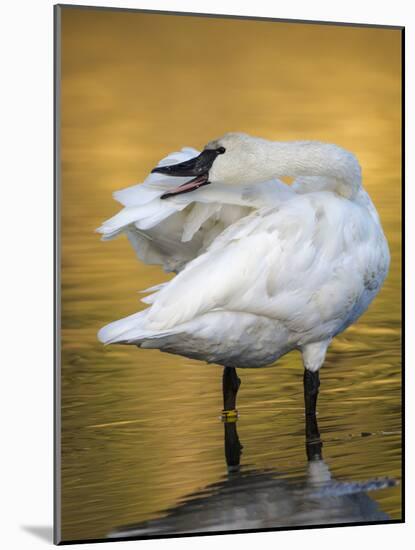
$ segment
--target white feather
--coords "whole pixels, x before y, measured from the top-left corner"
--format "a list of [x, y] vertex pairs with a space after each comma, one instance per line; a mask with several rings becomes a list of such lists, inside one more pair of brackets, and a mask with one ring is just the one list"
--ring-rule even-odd
[[[166, 271], [179, 271], [191, 260], [204, 251], [207, 247], [221, 231], [256, 208], [268, 204], [272, 200], [285, 200], [293, 193], [289, 188], [277, 180], [265, 182], [253, 188], [247, 185], [231, 187], [219, 184], [203, 187], [191, 193], [180, 195], [164, 200], [160, 198], [165, 192], [189, 180], [189, 178], [170, 177], [156, 173], [151, 173], [142, 184], [138, 184], [114, 193], [114, 198], [125, 206], [120, 212], [102, 224], [97, 230], [105, 241], [123, 234], [127, 235], [139, 259], [149, 264], [161, 264]], [[198, 155], [198, 151], [191, 148], [183, 148], [181, 152], [172, 153], [160, 162], [158, 166], [179, 163]]]

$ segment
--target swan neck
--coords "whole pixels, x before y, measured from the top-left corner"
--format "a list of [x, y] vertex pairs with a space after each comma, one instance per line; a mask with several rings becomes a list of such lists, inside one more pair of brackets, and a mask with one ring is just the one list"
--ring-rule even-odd
[[361, 186], [361, 171], [360, 166], [354, 154], [338, 146], [314, 141], [304, 141], [300, 142], [271, 142], [268, 153], [269, 161], [275, 176], [280, 177], [288, 176], [296, 179], [295, 186], [297, 191], [324, 190], [330, 190], [348, 198], [354, 197]]

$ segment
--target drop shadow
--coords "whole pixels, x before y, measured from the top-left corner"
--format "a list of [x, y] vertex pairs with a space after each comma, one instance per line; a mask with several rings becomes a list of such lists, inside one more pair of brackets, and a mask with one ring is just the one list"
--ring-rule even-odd
[[39, 526], [33, 525], [35, 526], [21, 525], [21, 529], [34, 536], [42, 540], [52, 544], [53, 542], [53, 526]]

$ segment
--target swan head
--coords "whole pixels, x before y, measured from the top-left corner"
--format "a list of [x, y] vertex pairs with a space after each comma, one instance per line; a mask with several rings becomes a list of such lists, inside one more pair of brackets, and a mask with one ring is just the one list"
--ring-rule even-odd
[[255, 138], [243, 133], [228, 133], [220, 138], [210, 141], [199, 155], [187, 161], [173, 165], [158, 167], [151, 171], [177, 177], [186, 177], [193, 176], [192, 180], [165, 194], [160, 198], [167, 198], [173, 195], [190, 192], [204, 185], [217, 183], [228, 184], [234, 184], [257, 183], [269, 179], [270, 175], [261, 170], [261, 166], [266, 166], [266, 160], [268, 155], [267, 146], [269, 142], [263, 139]]
[[214, 161], [209, 172], [209, 180], [211, 183], [236, 184], [252, 184], [264, 181], [272, 177], [272, 173], [269, 173], [269, 151], [271, 142], [261, 138], [253, 137], [244, 133], [228, 133], [221, 137], [206, 144], [205, 150], [216, 150], [221, 147], [223, 154]]

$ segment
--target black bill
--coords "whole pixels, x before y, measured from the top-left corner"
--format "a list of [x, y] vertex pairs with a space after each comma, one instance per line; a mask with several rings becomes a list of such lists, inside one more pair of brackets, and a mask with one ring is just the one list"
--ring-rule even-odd
[[182, 177], [189, 177], [193, 176], [195, 178], [162, 195], [160, 198], [163, 199], [176, 195], [193, 191], [204, 185], [209, 184], [208, 177], [209, 171], [217, 155], [221, 153], [213, 149], [206, 149], [199, 155], [187, 161], [174, 165], [157, 167], [152, 170], [152, 173], [161, 173], [169, 176]]

